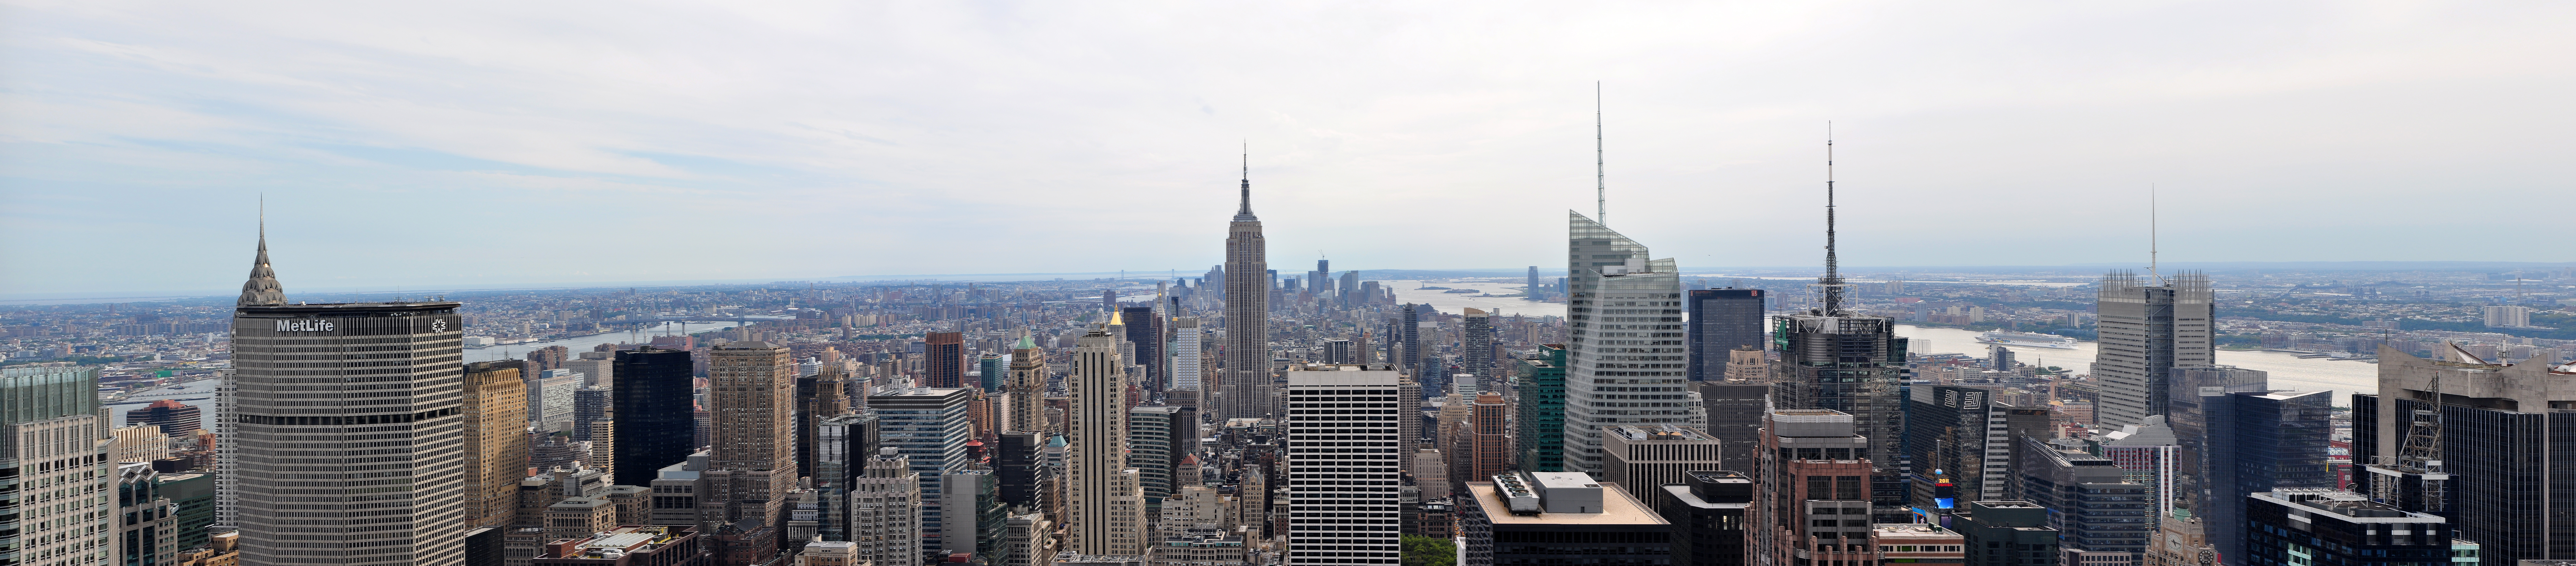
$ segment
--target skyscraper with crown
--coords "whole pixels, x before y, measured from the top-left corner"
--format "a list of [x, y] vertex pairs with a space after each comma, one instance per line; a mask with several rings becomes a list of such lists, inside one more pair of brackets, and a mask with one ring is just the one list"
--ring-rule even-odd
[[463, 320], [454, 301], [397, 301], [377, 303], [289, 304], [269, 262], [263, 228], [257, 258], [238, 300], [233, 327], [234, 369], [225, 387], [232, 392], [226, 419], [236, 453], [231, 464], [242, 563], [271, 565], [452, 565], [464, 563], [464, 409]]

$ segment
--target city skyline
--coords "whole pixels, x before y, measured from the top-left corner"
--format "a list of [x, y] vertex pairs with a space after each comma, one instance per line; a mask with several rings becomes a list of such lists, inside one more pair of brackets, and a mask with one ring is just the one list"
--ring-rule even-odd
[[[1002, 247], [1029, 252], [1017, 272], [1072, 272], [1104, 264], [1191, 270], [1218, 262], [1198, 222], [1102, 225], [1073, 219], [1132, 214], [1194, 219], [1223, 209], [1235, 142], [1249, 138], [1271, 217], [1300, 227], [1270, 235], [1284, 264], [1320, 250], [1350, 266], [1400, 267], [1434, 258], [1415, 249], [1458, 249], [1440, 263], [1504, 267], [1551, 264], [1539, 230], [1472, 230], [1476, 225], [1543, 226], [1556, 206], [1591, 211], [1586, 81], [1604, 81], [1611, 226], [1669, 250], [1684, 265], [1799, 265], [1811, 249], [1791, 216], [1805, 208], [1823, 121], [1839, 121], [1849, 199], [1901, 204], [1852, 213], [1852, 241], [1851, 265], [2067, 264], [2145, 256], [2148, 227], [2130, 213], [2154, 184], [2169, 211], [2161, 245], [2192, 261], [2456, 259], [2553, 262], [2557, 249], [2485, 214], [2418, 218], [2405, 202], [2477, 203], [2508, 211], [2564, 209], [2571, 201], [2550, 161], [2570, 143], [2546, 134], [2572, 115], [2542, 101], [2571, 75], [2545, 59], [2570, 8], [2413, 7], [2342, 11], [2285, 7], [2215, 17], [2204, 7], [2057, 7], [1991, 18], [1888, 5], [1848, 19], [1841, 8], [1711, 6], [1651, 12], [1527, 10], [1468, 21], [1389, 8], [1325, 16], [1220, 7], [1177, 8], [1151, 18], [1030, 6], [972, 13], [929, 7], [754, 13], [639, 11], [609, 21], [559, 24], [567, 15], [298, 11], [13, 7], [11, 54], [20, 85], [0, 178], [12, 238], [50, 243], [7, 251], [20, 264], [75, 264], [97, 257], [155, 257], [154, 263], [5, 279], [17, 293], [220, 288], [260, 193], [271, 195], [281, 241], [301, 241], [311, 288], [616, 282], [989, 272], [976, 262], [917, 250]], [[494, 264], [492, 270], [362, 259], [381, 218], [361, 211], [410, 206], [422, 220], [397, 226], [436, 234], [421, 252]], [[625, 240], [705, 257], [687, 268], [621, 262], [581, 251]], [[689, 51], [632, 31], [683, 21], [740, 47]], [[1132, 245], [1077, 254], [1060, 235], [1076, 229]], [[875, 245], [858, 252], [781, 237], [810, 231]], [[1998, 251], [1991, 237], [2014, 227], [2048, 229], [2058, 237], [2017, 241]], [[1755, 212], [1719, 226], [1694, 220], [1715, 208]], [[816, 52], [905, 54], [895, 58], [815, 58]], [[788, 244], [714, 253], [741, 239]], [[2131, 38], [2113, 19], [2160, 32]], [[485, 25], [546, 32], [486, 35]], [[1958, 42], [1953, 33], [2024, 41]], [[870, 33], [899, 19], [918, 29]]]

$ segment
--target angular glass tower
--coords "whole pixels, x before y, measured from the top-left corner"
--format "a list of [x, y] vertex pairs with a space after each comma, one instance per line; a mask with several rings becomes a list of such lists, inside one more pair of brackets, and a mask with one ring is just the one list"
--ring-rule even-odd
[[1674, 259], [1649, 260], [1646, 247], [1577, 212], [1569, 211], [1569, 283], [1564, 470], [1601, 473], [1601, 427], [1624, 424], [1658, 424], [1687, 425], [1698, 403], [1690, 401], [1686, 383], [1687, 352], [1680, 283]]

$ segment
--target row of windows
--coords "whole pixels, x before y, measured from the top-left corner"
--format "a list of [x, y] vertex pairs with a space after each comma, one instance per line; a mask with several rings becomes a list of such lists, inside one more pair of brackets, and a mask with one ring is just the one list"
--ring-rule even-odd
[[409, 423], [460, 414], [460, 408], [448, 408], [407, 414], [354, 415], [350, 416], [296, 416], [238, 415], [236, 422], [251, 424], [289, 426], [347, 426]]

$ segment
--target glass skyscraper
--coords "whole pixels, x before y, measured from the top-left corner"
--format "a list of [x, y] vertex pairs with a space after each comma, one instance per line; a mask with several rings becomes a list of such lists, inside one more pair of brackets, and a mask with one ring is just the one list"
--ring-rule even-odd
[[1692, 381], [1707, 381], [1723, 377], [1730, 351], [1740, 346], [1767, 347], [1763, 325], [1764, 314], [1762, 289], [1700, 289], [1687, 291], [1688, 333], [1690, 360], [1688, 379]]
[[1566, 354], [1562, 344], [1540, 345], [1538, 358], [1520, 361], [1516, 369], [1518, 383], [1517, 420], [1519, 430], [1515, 440], [1519, 448], [1519, 469], [1534, 472], [1563, 472], [1565, 373]]
[[1691, 401], [1685, 382], [1688, 353], [1682, 320], [1682, 298], [1677, 267], [1673, 259], [1649, 259], [1648, 248], [1577, 212], [1569, 211], [1569, 286], [1564, 469], [1597, 474], [1602, 470], [1602, 427], [1625, 424], [1689, 425], [1698, 403]]
[[645, 347], [616, 353], [610, 393], [615, 421], [615, 437], [618, 444], [613, 468], [617, 485], [649, 486], [660, 468], [684, 462], [694, 450], [696, 424], [692, 399], [694, 369], [690, 351]]

